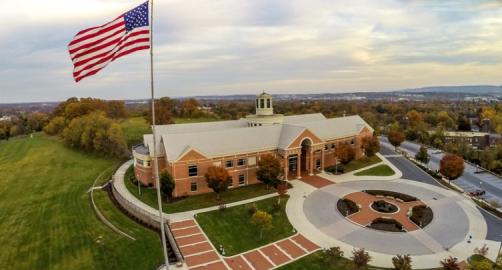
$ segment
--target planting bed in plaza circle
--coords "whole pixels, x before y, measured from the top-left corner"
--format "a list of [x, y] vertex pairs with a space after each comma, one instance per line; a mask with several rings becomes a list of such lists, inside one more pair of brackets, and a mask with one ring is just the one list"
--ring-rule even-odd
[[429, 224], [433, 218], [433, 214], [431, 208], [426, 205], [415, 197], [398, 192], [382, 190], [364, 190], [366, 191], [355, 192], [347, 195], [343, 198], [337, 201], [337, 210], [346, 218], [364, 227], [377, 230], [393, 232], [408, 232], [423, 228]]

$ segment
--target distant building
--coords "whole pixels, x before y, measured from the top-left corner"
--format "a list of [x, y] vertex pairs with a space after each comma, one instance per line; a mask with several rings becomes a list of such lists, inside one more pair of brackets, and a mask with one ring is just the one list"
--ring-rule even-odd
[[10, 121], [14, 118], [11, 116], [3, 116], [1, 117], [0, 118], [0, 122], [5, 121]]
[[493, 134], [486, 132], [468, 132], [452, 131], [448, 131], [444, 133], [444, 138], [446, 143], [465, 143], [477, 149], [482, 149], [502, 143], [501, 136], [497, 134]]
[[[356, 151], [356, 158], [363, 158], [362, 139], [366, 136], [373, 136], [373, 130], [360, 116], [352, 116], [328, 119], [320, 113], [290, 116], [274, 113], [272, 96], [263, 92], [255, 98], [256, 114], [238, 120], [190, 124], [180, 124], [156, 126], [157, 140], [158, 170], [167, 170], [174, 178], [176, 185], [173, 195], [176, 197], [211, 192], [205, 180], [204, 176], [209, 166], [221, 166], [227, 169], [232, 178], [230, 187], [234, 187], [257, 183], [256, 172], [259, 158], [266, 154], [273, 154], [281, 160], [287, 180], [299, 178], [306, 174], [311, 175], [321, 172], [324, 168], [335, 164], [334, 150], [341, 144], [351, 145]], [[133, 148], [135, 175], [138, 180], [147, 185], [154, 185], [153, 172], [153, 134], [145, 134], [143, 144]]]

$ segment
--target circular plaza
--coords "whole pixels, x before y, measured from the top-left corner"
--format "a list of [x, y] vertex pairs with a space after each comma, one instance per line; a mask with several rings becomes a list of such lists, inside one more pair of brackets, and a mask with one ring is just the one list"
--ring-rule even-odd
[[[297, 212], [292, 220], [293, 225], [301, 231], [307, 230], [311, 232], [312, 240], [323, 247], [338, 246], [349, 253], [353, 248], [364, 248], [373, 254], [375, 265], [388, 265], [391, 257], [397, 254], [410, 254], [417, 265], [435, 267], [441, 259], [450, 255], [463, 259], [469, 256], [476, 247], [485, 239], [487, 232], [487, 225], [482, 215], [468, 199], [454, 192], [434, 186], [409, 180], [398, 179], [387, 181], [351, 181], [323, 187], [304, 195], [301, 213]], [[428, 209], [428, 221], [412, 220], [413, 208]], [[383, 226], [371, 226], [376, 221], [383, 222], [388, 227], [388, 223], [399, 224], [398, 229], [378, 229]], [[350, 201], [352, 206], [339, 207], [342, 201]]]

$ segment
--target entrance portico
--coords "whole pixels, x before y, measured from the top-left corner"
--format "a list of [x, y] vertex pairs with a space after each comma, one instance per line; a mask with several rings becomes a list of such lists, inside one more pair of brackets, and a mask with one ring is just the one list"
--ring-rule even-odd
[[284, 179], [288, 180], [297, 179], [301, 179], [302, 175], [312, 175], [323, 170], [324, 166], [324, 148], [322, 143], [315, 144], [311, 138], [307, 137], [301, 139], [299, 147], [290, 148], [279, 152], [283, 158], [284, 170]]

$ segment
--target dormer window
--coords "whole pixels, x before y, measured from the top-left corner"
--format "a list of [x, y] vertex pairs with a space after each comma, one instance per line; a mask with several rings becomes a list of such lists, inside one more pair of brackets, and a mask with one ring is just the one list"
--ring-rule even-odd
[[260, 99], [260, 108], [265, 108], [264, 103], [264, 99]]
[[256, 99], [256, 108], [259, 108], [259, 101], [260, 100]]
[[271, 100], [269, 99], [267, 99], [267, 108], [270, 108], [271, 106]]

